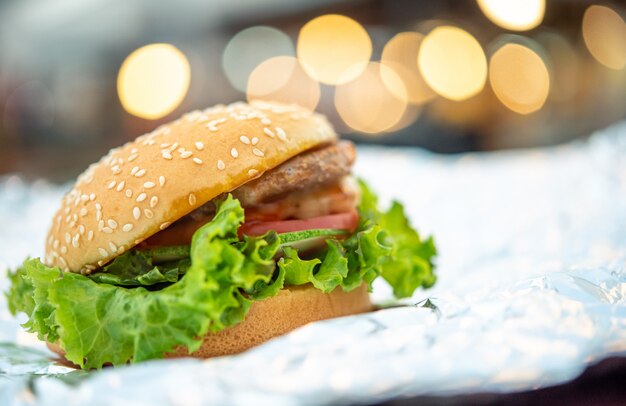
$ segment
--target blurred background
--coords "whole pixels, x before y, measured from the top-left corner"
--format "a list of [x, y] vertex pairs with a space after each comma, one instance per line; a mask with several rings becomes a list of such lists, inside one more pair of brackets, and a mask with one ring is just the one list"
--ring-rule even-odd
[[97, 0], [0, 0], [0, 174], [19, 172], [29, 179], [44, 177], [56, 181], [70, 180], [109, 149], [194, 109], [241, 100], [264, 99], [298, 103], [326, 114], [339, 132], [356, 142], [421, 147], [441, 154], [553, 145], [581, 137], [626, 117], [626, 2], [596, 2], [577, 0], [316, 0], [109, 1]]

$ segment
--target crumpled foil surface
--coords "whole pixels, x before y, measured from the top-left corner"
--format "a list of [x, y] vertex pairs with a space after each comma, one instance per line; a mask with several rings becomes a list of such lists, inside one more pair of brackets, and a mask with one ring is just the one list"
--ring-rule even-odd
[[[374, 402], [398, 396], [456, 394], [488, 391], [503, 392], [531, 389], [561, 383], [576, 377], [585, 367], [610, 355], [626, 355], [626, 122], [603, 131], [586, 140], [551, 148], [493, 153], [475, 153], [443, 158], [420, 150], [361, 147], [355, 173], [368, 180], [386, 205], [392, 199], [403, 201], [413, 223], [423, 235], [434, 234], [439, 248], [437, 285], [431, 290], [418, 292], [400, 305], [368, 314], [314, 323], [240, 355], [203, 361], [193, 360], [159, 361], [89, 373], [53, 365], [44, 346], [18, 326], [25, 318], [11, 316], [0, 298], [0, 404], [75, 405], [141, 404], [152, 405], [253, 404], [294, 405]], [[25, 183], [17, 177], [6, 177], [0, 181], [0, 289], [8, 288], [4, 270], [20, 263], [24, 257], [41, 255], [47, 225], [65, 188], [41, 182]], [[373, 298], [378, 304], [393, 304], [390, 289], [382, 282], [376, 283]]]

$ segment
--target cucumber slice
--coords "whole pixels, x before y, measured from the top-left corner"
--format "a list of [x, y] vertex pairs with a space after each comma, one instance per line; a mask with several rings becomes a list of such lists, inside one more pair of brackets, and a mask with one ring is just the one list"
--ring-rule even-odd
[[321, 237], [327, 237], [338, 236], [347, 234], [346, 230], [330, 229], [314, 229], [310, 230], [306, 230], [284, 233], [278, 235], [282, 246], [284, 244]]

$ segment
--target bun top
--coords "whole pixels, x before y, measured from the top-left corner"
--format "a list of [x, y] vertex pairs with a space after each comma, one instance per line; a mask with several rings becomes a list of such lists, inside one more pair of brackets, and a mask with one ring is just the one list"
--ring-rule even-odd
[[63, 198], [47, 237], [44, 262], [49, 266], [58, 266], [65, 271], [88, 273], [129, 249], [224, 192], [228, 192], [257, 177], [303, 151], [337, 139], [336, 133], [324, 117], [297, 106], [255, 101], [250, 104], [236, 103], [227, 106], [220, 105], [201, 111], [193, 111], [180, 118], [111, 151], [81, 174], [71, 191]]

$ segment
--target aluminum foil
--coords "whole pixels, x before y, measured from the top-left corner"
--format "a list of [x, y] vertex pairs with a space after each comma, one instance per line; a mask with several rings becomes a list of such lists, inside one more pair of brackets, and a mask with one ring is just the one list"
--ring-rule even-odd
[[[440, 251], [437, 286], [400, 303], [393, 302], [389, 287], [377, 282], [373, 296], [376, 303], [401, 305], [372, 313], [311, 324], [240, 355], [203, 361], [189, 359], [147, 362], [139, 365], [88, 373], [53, 365], [44, 346], [18, 327], [23, 318], [13, 318], [0, 298], [0, 404], [144, 404], [148, 405], [257, 404], [289, 405], [372, 402], [397, 396], [455, 394], [488, 391], [505, 392], [543, 387], [573, 379], [587, 366], [610, 355], [626, 355], [626, 123], [596, 134], [587, 140], [551, 148], [495, 153], [478, 153], [444, 157], [417, 150], [376, 147], [360, 148], [356, 173], [369, 181], [385, 205], [393, 198], [403, 201], [413, 222], [424, 235], [434, 233]], [[44, 182], [26, 183], [14, 176], [0, 180], [0, 288], [6, 290], [5, 268], [19, 264], [25, 256], [39, 256], [50, 217], [66, 187], [56, 187]]]

